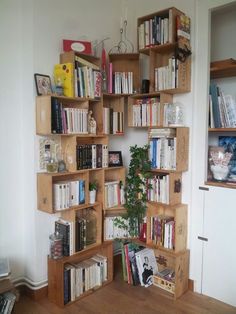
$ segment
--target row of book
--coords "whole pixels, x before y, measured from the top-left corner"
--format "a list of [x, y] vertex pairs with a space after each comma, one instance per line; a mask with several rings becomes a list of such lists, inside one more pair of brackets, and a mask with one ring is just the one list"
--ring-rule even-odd
[[109, 66], [109, 74], [108, 91], [109, 93], [120, 94], [133, 94], [133, 72], [112, 72], [112, 63], [110, 63]]
[[162, 246], [165, 248], [170, 249], [174, 249], [175, 245], [175, 222], [173, 217], [171, 217], [163, 215], [156, 215], [158, 216], [154, 216], [150, 217], [150, 235], [151, 239], [155, 245]]
[[[113, 240], [117, 238], [119, 239], [122, 238], [126, 238], [130, 237], [128, 230], [128, 220], [125, 219], [120, 216], [106, 216], [104, 219], [104, 240]], [[116, 220], [117, 222], [117, 218], [123, 225], [123, 227], [118, 226]]]
[[148, 201], [159, 202], [166, 204], [169, 204], [169, 175], [157, 175], [152, 178], [148, 179], [148, 183], [147, 181], [148, 186], [151, 186], [151, 189], [148, 189], [148, 191], [147, 195]]
[[153, 275], [156, 275], [158, 272], [158, 266], [156, 260], [155, 255], [153, 250], [149, 248], [144, 248], [144, 247], [131, 242], [129, 243], [125, 243], [121, 245], [122, 257], [123, 274], [124, 280], [133, 285], [140, 285], [146, 287], [152, 285], [153, 281]]
[[114, 108], [109, 108], [105, 107], [104, 109], [103, 107], [103, 133], [106, 134], [120, 134], [124, 133], [124, 113], [122, 112], [117, 112], [112, 109]]
[[56, 98], [52, 98], [51, 103], [51, 127], [52, 133], [59, 134], [71, 134], [75, 133], [82, 134], [87, 134], [88, 132], [88, 109], [70, 108], [64, 108], [61, 102]]
[[172, 29], [170, 25], [168, 25], [172, 22], [172, 18], [156, 16], [154, 16], [154, 17], [147, 20], [140, 24], [138, 28], [139, 42], [139, 49], [142, 49], [156, 45], [164, 44], [172, 41]]
[[106, 281], [108, 277], [107, 266], [107, 257], [103, 256], [98, 253], [90, 258], [78, 263], [71, 263], [65, 264], [64, 273], [64, 304], [66, 304], [73, 301], [77, 298], [81, 296], [86, 292], [92, 289], [94, 289], [102, 285]]
[[122, 181], [108, 181], [106, 182], [105, 183], [104, 188], [105, 200], [104, 198], [105, 205], [104, 203], [105, 208], [111, 208], [111, 207], [124, 205], [125, 201], [124, 191], [124, 187]]
[[154, 69], [154, 85], [155, 91], [159, 91], [169, 89], [173, 89], [178, 87], [178, 68], [179, 62], [174, 56], [171, 58], [169, 58], [168, 63], [166, 66], [159, 67]]
[[12, 310], [14, 306], [16, 300], [16, 296], [13, 292], [9, 291], [6, 292], [1, 294], [0, 295], [0, 313], [3, 314], [8, 314], [12, 313]]
[[53, 206], [54, 210], [59, 211], [65, 209], [85, 203], [85, 181], [83, 180], [76, 180], [74, 181], [68, 181], [58, 182], [53, 184]]
[[108, 145], [102, 144], [85, 144], [83, 145], [77, 145], [76, 150], [77, 170], [86, 169], [92, 169], [108, 167]]
[[155, 126], [160, 125], [160, 102], [159, 98], [153, 97], [155, 98], [151, 98], [137, 99], [135, 102], [132, 107], [133, 126]]
[[172, 138], [169, 138], [163, 137], [161, 138], [152, 138], [150, 141], [149, 157], [151, 162], [151, 167], [154, 169], [176, 170], [176, 137]]
[[233, 95], [225, 95], [221, 88], [214, 83], [213, 82], [210, 84], [209, 107], [209, 127], [212, 128], [232, 128], [236, 127], [236, 103], [232, 96]]

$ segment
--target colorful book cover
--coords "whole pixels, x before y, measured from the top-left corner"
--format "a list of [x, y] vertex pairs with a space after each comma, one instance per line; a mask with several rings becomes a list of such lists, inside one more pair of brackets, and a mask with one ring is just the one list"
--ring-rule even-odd
[[62, 64], [56, 64], [54, 67], [54, 78], [55, 84], [59, 86], [60, 84], [63, 88], [63, 92], [64, 96], [70, 97], [74, 97], [74, 81], [73, 64], [71, 63], [64, 63]]
[[235, 182], [236, 180], [236, 137], [234, 136], [219, 136], [219, 146], [224, 148], [224, 151], [227, 152], [232, 153], [232, 156], [229, 162], [229, 174], [227, 180]]

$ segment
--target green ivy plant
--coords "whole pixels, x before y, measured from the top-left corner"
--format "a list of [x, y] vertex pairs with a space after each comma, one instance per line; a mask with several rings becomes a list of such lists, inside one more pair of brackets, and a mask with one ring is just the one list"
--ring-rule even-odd
[[126, 199], [125, 207], [127, 211], [122, 217], [129, 220], [127, 225], [123, 219], [117, 218], [114, 223], [119, 227], [127, 230], [131, 237], [137, 237], [139, 234], [139, 226], [146, 214], [147, 204], [146, 206], [147, 198], [147, 188], [151, 188], [151, 186], [147, 186], [147, 179], [151, 177], [151, 163], [148, 156], [149, 145], [144, 145], [143, 147], [139, 147], [136, 145], [130, 147], [130, 151], [131, 157], [127, 176], [126, 177], [125, 193]]

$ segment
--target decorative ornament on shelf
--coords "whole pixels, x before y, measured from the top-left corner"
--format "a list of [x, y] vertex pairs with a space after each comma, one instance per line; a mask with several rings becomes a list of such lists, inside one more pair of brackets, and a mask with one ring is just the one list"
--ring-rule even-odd
[[215, 149], [215, 151], [211, 151], [210, 154], [210, 160], [209, 160], [211, 164], [210, 167], [211, 170], [213, 175], [213, 178], [218, 181], [225, 181], [229, 173], [229, 163], [232, 156], [232, 153], [226, 152], [225, 153], [220, 150]]
[[184, 112], [182, 103], [176, 102], [174, 103], [165, 104], [164, 110], [165, 122], [164, 121], [165, 126], [176, 127], [183, 127], [184, 125]]
[[96, 120], [92, 117], [92, 113], [93, 114], [91, 110], [90, 110], [88, 114], [88, 130], [89, 134], [96, 134], [96, 129], [97, 125]]
[[128, 23], [127, 16], [127, 8], [126, 6], [125, 13], [125, 17], [123, 22], [123, 17], [121, 17], [120, 24], [120, 41], [115, 46], [110, 49], [109, 53], [133, 53], [134, 51], [134, 46], [132, 42], [128, 39], [127, 34], [127, 27]]

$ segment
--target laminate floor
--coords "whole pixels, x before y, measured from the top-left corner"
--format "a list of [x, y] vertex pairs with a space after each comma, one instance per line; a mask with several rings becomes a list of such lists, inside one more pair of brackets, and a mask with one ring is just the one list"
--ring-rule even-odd
[[26, 296], [21, 296], [19, 301], [15, 305], [13, 312], [15, 314], [73, 314], [77, 313], [86, 314], [155, 314], [153, 313], [168, 314], [236, 314], [236, 308], [232, 307], [214, 299], [189, 291], [176, 301], [172, 300], [165, 292], [153, 286], [146, 288], [140, 286], [136, 287], [129, 285], [122, 280], [121, 276], [117, 275], [113, 282], [103, 288], [73, 304], [62, 309], [53, 304], [46, 298], [36, 302]]

